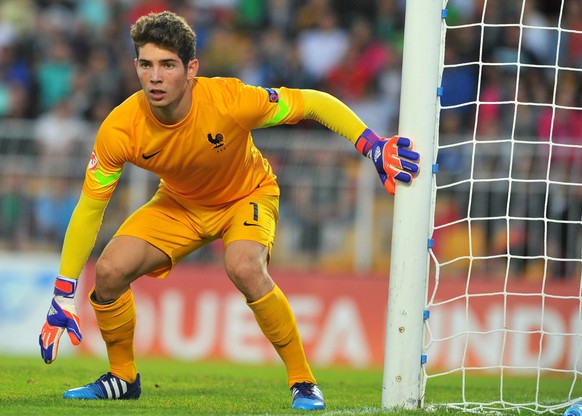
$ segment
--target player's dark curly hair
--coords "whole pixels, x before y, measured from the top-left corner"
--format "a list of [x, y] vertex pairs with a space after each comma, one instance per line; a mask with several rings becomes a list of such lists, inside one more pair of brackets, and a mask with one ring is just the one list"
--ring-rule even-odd
[[130, 35], [134, 43], [137, 57], [139, 54], [139, 49], [149, 42], [161, 48], [177, 53], [181, 60], [185, 66], [196, 57], [196, 34], [188, 24], [184, 18], [172, 12], [166, 11], [159, 13], [152, 13], [140, 17], [130, 29]]

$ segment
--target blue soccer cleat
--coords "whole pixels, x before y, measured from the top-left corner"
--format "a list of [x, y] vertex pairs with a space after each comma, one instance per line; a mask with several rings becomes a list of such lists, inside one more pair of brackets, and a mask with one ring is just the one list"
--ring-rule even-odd
[[68, 390], [64, 394], [65, 399], [107, 400], [118, 400], [139, 399], [141, 392], [140, 376], [138, 372], [136, 380], [131, 384], [115, 376], [108, 372], [94, 382], [81, 387]]
[[291, 387], [292, 397], [292, 408], [306, 410], [320, 410], [325, 409], [325, 403], [323, 393], [316, 384], [303, 382], [301, 383], [296, 383]]

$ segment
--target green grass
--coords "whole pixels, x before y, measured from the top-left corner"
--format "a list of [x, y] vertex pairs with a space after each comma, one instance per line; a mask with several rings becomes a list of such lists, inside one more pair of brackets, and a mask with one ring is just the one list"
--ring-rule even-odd
[[[297, 415], [306, 413], [290, 409], [290, 394], [287, 388], [284, 368], [279, 365], [239, 365], [221, 362], [184, 362], [169, 360], [139, 358], [139, 366], [142, 377], [142, 397], [136, 401], [82, 401], [61, 399], [65, 390], [85, 384], [97, 378], [108, 368], [106, 362], [100, 359], [83, 357], [69, 358], [62, 357], [50, 365], [44, 364], [40, 358], [0, 356], [0, 415], [84, 415], [144, 415]], [[318, 415], [387, 415], [391, 414], [414, 415], [427, 414], [422, 411], [385, 412], [381, 408], [382, 369], [315, 368], [318, 381], [326, 396], [327, 408], [324, 412], [314, 412]], [[453, 402], [459, 400], [460, 381], [458, 377], [439, 377], [430, 382], [426, 395], [434, 402]], [[475, 380], [477, 393], [474, 400], [489, 400], [499, 392], [499, 381], [491, 377], [479, 377]], [[563, 400], [569, 387], [569, 382], [557, 380], [543, 387], [551, 399]], [[532, 381], [521, 378], [503, 387], [515, 392], [517, 399], [531, 395]], [[462, 414], [461, 411], [441, 409], [430, 414]]]

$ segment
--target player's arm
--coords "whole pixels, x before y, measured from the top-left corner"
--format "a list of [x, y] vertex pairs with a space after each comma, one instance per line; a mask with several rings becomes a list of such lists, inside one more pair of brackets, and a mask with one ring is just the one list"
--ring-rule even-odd
[[39, 339], [41, 354], [46, 364], [56, 360], [60, 338], [65, 329], [74, 345], [80, 344], [82, 337], [78, 318], [74, 304], [75, 294], [79, 277], [91, 253], [101, 226], [104, 213], [110, 199], [116, 187], [125, 163], [131, 161], [133, 145], [132, 138], [132, 122], [140, 112], [138, 98], [136, 94], [122, 105], [115, 108], [102, 123], [97, 133], [93, 150], [86, 171], [81, 195], [70, 219], [63, 243], [59, 273], [55, 281], [53, 296]]
[[367, 127], [363, 121], [345, 104], [331, 95], [320, 91], [300, 89], [304, 104], [303, 118], [317, 121], [331, 130], [345, 137], [352, 142], [360, 153], [372, 159], [382, 182], [387, 191], [393, 195], [395, 191], [395, 181], [409, 183], [418, 173], [419, 154], [411, 150], [413, 145], [412, 141], [407, 138], [396, 136], [389, 138], [383, 138]]
[[39, 340], [43, 360], [48, 364], [52, 363], [57, 357], [60, 338], [66, 329], [72, 344], [77, 345], [82, 341], [82, 337], [79, 320], [74, 303], [74, 299], [79, 276], [93, 248], [108, 201], [91, 198], [83, 192], [71, 217], [64, 240], [61, 258], [61, 264], [58, 276], [55, 281], [53, 296], [46, 320], [42, 328]]
[[72, 214], [64, 239], [61, 258], [59, 274], [74, 279], [78, 279], [90, 255], [95, 243], [97, 235], [101, 227], [103, 216], [109, 200], [95, 199], [82, 192], [78, 203]]

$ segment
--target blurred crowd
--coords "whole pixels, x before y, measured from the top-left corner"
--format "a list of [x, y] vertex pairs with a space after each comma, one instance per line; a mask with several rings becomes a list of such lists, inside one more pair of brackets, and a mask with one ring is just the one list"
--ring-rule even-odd
[[[392, 127], [399, 86], [398, 76], [403, 25], [402, 4], [393, 0], [334, 1], [325, 0], [3, 0], [0, 6], [0, 117], [33, 118], [39, 117], [76, 118], [100, 121], [109, 110], [139, 88], [133, 66], [134, 51], [128, 34], [130, 25], [142, 14], [169, 9], [184, 16], [196, 31], [201, 76], [235, 76], [252, 85], [324, 89], [355, 105], [363, 101], [376, 102], [379, 98], [391, 104], [378, 107], [391, 107], [370, 115], [381, 131]], [[47, 146], [58, 145], [47, 138]]]
[[[17, 162], [3, 175], [0, 191], [0, 239], [5, 247], [15, 249], [44, 246], [58, 247], [75, 204], [84, 170], [71, 167], [71, 159], [80, 155], [85, 162], [94, 138], [94, 127], [117, 105], [139, 88], [133, 61], [135, 51], [129, 37], [129, 28], [139, 16], [154, 11], [171, 10], [185, 17], [197, 33], [197, 52], [201, 76], [234, 76], [249, 84], [274, 87], [316, 88], [330, 92], [346, 102], [375, 130], [391, 132], [395, 128], [400, 85], [400, 64], [403, 33], [403, 4], [390, 0], [334, 1], [328, 0], [43, 0], [3, 0], [0, 5], [0, 121], [15, 119], [35, 120], [31, 134], [35, 147], [24, 150], [37, 156], [34, 177], [24, 165]], [[271, 152], [271, 162], [276, 164], [285, 196], [281, 214], [287, 216], [290, 231], [281, 239], [298, 248], [293, 255], [311, 265], [346, 240], [338, 234], [353, 217], [353, 176], [343, 155], [330, 150], [327, 154], [293, 151], [284, 154]], [[120, 202], [112, 201], [104, 225], [103, 236], [114, 230], [126, 208], [112, 208], [116, 203], [126, 204], [126, 194], [121, 190]], [[0, 154], [13, 151], [7, 138], [0, 138]], [[302, 123], [301, 130], [323, 129], [315, 123]]]
[[[84, 134], [75, 120], [101, 121], [110, 110], [139, 88], [133, 64], [135, 53], [128, 34], [130, 25], [140, 16], [151, 11], [172, 10], [184, 16], [197, 32], [201, 76], [235, 76], [250, 84], [276, 87], [317, 88], [332, 93], [352, 107], [373, 128], [387, 134], [396, 130], [399, 99], [405, 0], [15, 0], [3, 0], [0, 5], [0, 118], [40, 119], [39, 143], [43, 152], [64, 153], [74, 138]], [[441, 102], [446, 107], [481, 100], [477, 133], [484, 136], [498, 136], [506, 133], [548, 139], [551, 127], [555, 136], [582, 136], [582, 117], [579, 112], [560, 111], [553, 126], [548, 107], [527, 105], [514, 109], [507, 102], [513, 100], [532, 103], [554, 102], [563, 107], [580, 107], [582, 52], [582, 1], [564, 0], [564, 9], [559, 3], [540, 0], [514, 1], [490, 0], [484, 14], [481, 0], [448, 1], [446, 64]], [[464, 105], [442, 113], [441, 134], [472, 133], [476, 113], [473, 105]], [[544, 67], [557, 64], [564, 68], [557, 73]], [[470, 23], [487, 23], [484, 29]], [[476, 62], [497, 63], [479, 67]], [[475, 62], [471, 65], [455, 66], [464, 62]], [[525, 66], [517, 70], [517, 63]]]
[[[372, 129], [390, 136], [397, 131], [405, 10], [405, 0], [1, 0], [0, 5], [0, 120], [23, 119], [36, 121], [32, 133], [39, 171], [52, 186], [45, 197], [49, 200], [78, 188], [67, 181], [82, 179], [82, 169], [72, 178], [60, 174], [72, 154], [89, 154], [95, 127], [111, 109], [139, 88], [133, 61], [135, 54], [128, 29], [139, 16], [152, 11], [172, 10], [185, 17], [196, 31], [201, 76], [234, 76], [249, 84], [274, 87], [315, 88], [332, 93], [353, 108]], [[453, 144], [475, 135], [482, 141], [515, 138], [540, 142], [539, 151], [514, 165], [525, 171], [549, 172], [551, 179], [580, 184], [582, 129], [582, 0], [563, 0], [563, 4], [541, 0], [488, 0], [483, 11], [483, 0], [450, 0], [447, 4], [447, 36], [441, 100], [440, 131], [442, 144]], [[6, 236], [15, 231], [24, 210], [17, 207], [12, 199], [1, 196], [23, 189], [19, 175], [4, 175], [0, 196], [0, 234]], [[318, 228], [340, 195], [320, 191], [311, 193], [330, 208], [321, 208], [320, 215], [307, 215], [312, 223], [305, 234], [303, 248], [322, 245]], [[58, 222], [57, 238], [63, 235], [67, 217], [77, 196], [61, 198], [67, 203], [43, 205], [41, 222]], [[464, 159], [444, 149], [439, 155], [444, 178], [462, 176]], [[566, 212], [565, 219], [578, 215], [580, 193], [576, 189], [551, 206]], [[489, 186], [477, 202], [488, 211], [503, 210], [504, 202], [495, 202], [496, 195]], [[306, 178], [313, 178], [313, 166], [326, 164], [312, 155], [301, 161]], [[552, 166], [536, 164], [551, 150]], [[491, 172], [500, 161], [492, 158], [483, 169]], [[331, 178], [352, 177], [345, 168]], [[299, 128], [322, 129], [314, 123], [302, 123]], [[466, 203], [462, 191], [451, 198]], [[0, 154], [7, 152], [0, 139]], [[50, 189], [40, 182], [35, 189]], [[573, 212], [571, 198], [578, 202]], [[349, 190], [353, 184], [342, 183]]]
[[[546, 1], [514, 1], [488, 0], [484, 11], [481, 2], [452, 2], [468, 6], [449, 10], [443, 76], [441, 85], [440, 142], [446, 147], [439, 151], [439, 174], [436, 181], [443, 186], [454, 184], [441, 192], [440, 223], [452, 222], [467, 217], [487, 221], [474, 221], [464, 226], [463, 235], [471, 234], [472, 242], [464, 244], [466, 255], [497, 257], [484, 270], [501, 272], [510, 269], [518, 274], [530, 273], [542, 276], [545, 267], [550, 275], [560, 277], [580, 275], [582, 240], [582, 66], [582, 0]], [[514, 257], [510, 265], [505, 259], [510, 253]], [[479, 260], [471, 267], [478, 268]]]

